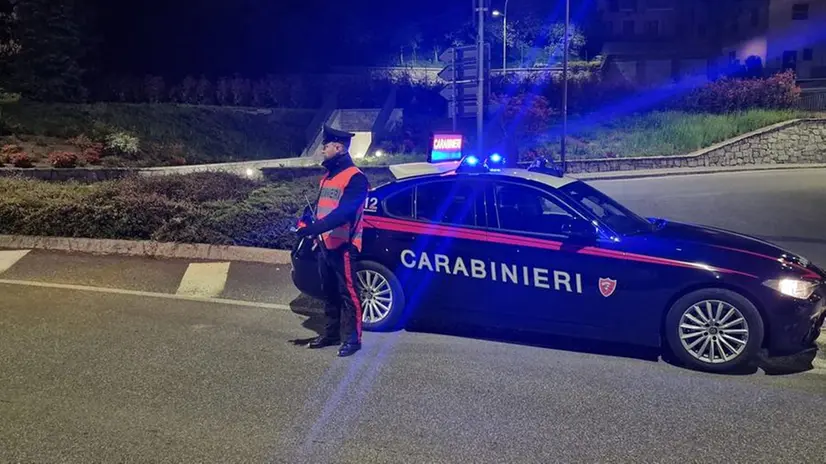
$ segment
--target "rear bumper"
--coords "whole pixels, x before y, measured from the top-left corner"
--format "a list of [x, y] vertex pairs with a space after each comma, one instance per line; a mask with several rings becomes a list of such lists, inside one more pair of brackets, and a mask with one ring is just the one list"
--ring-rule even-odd
[[780, 304], [772, 310], [768, 322], [769, 327], [767, 349], [770, 356], [788, 356], [810, 350], [817, 347], [816, 341], [826, 320], [826, 288], [822, 287], [807, 301], [792, 301], [784, 298]]

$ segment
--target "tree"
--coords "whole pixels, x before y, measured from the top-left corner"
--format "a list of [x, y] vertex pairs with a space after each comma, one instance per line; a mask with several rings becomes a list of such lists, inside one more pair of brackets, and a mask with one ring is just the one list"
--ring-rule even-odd
[[4, 89], [8, 87], [8, 77], [11, 71], [10, 66], [10, 61], [19, 51], [19, 46], [13, 38], [12, 29], [15, 21], [13, 8], [9, 0], [0, 0], [0, 93], [3, 93]]
[[[508, 20], [507, 39], [509, 62], [518, 62], [520, 67], [525, 66], [531, 67], [540, 64], [554, 65], [562, 60], [562, 55], [564, 32], [564, 23], [554, 23], [547, 25], [535, 17], [527, 16]], [[503, 26], [500, 21], [487, 21], [485, 25], [485, 40], [491, 43], [492, 49], [491, 54], [496, 63], [501, 62], [502, 56]], [[475, 44], [477, 31], [473, 21], [467, 21], [458, 29], [448, 34], [445, 38], [448, 46], [459, 46]], [[570, 24], [569, 33], [569, 58], [579, 59], [586, 43], [586, 39], [580, 28], [574, 24]]]
[[83, 101], [86, 97], [87, 91], [83, 85], [84, 72], [80, 64], [84, 54], [81, 26], [78, 16], [76, 0], [10, 0], [13, 10], [14, 21], [11, 28], [11, 36], [20, 49], [10, 60], [8, 89], [21, 94], [24, 98], [40, 101]]

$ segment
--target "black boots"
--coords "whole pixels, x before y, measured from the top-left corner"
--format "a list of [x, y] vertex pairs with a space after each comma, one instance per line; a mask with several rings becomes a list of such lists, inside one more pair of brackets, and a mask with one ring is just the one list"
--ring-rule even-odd
[[339, 349], [338, 354], [339, 357], [345, 357], [350, 356], [354, 354], [361, 349], [361, 344], [354, 342], [348, 342], [343, 344]]
[[308, 344], [309, 349], [317, 349], [324, 348], [330, 346], [337, 345], [341, 342], [339, 339], [326, 336], [319, 336]]
[[[319, 349], [331, 346], [337, 345], [340, 343], [340, 339], [327, 336], [319, 336], [310, 342], [307, 346], [311, 349]], [[340, 345], [338, 352], [338, 357], [344, 357], [351, 356], [361, 349], [361, 343], [355, 342], [346, 342]]]

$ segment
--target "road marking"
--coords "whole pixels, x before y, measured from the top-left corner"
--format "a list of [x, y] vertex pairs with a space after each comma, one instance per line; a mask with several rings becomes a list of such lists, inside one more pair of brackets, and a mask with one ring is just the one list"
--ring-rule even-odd
[[67, 284], [62, 284], [16, 280], [0, 279], [0, 284], [22, 286], [62, 289], [110, 294], [136, 296], [165, 299], [210, 303], [264, 309], [291, 310], [289, 305], [269, 303], [262, 303], [228, 299], [204, 297], [163, 293], [97, 287]]
[[9, 269], [21, 259], [28, 254], [32, 250], [4, 250], [0, 252], [0, 274], [1, 274]]
[[184, 275], [177, 291], [177, 295], [185, 295], [209, 298], [213, 298], [219, 296], [223, 291], [228, 277], [230, 262], [222, 262], [218, 263], [190, 263]]

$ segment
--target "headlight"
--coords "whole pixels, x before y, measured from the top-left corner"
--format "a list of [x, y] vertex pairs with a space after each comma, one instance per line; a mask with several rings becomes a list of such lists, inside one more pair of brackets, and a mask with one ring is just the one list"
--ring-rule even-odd
[[796, 279], [780, 279], [778, 280], [770, 280], [763, 283], [765, 285], [785, 295], [804, 300], [809, 298], [813, 293], [819, 284], [818, 282]]

